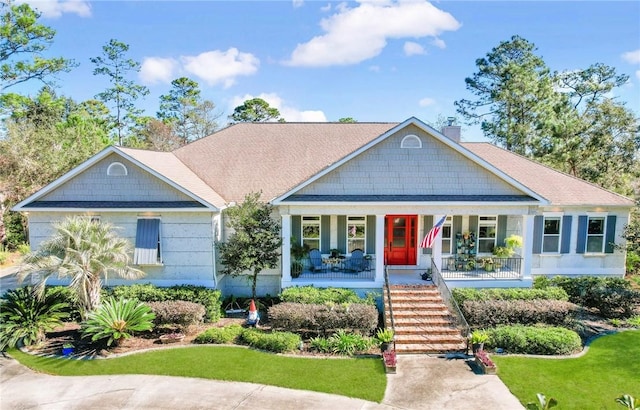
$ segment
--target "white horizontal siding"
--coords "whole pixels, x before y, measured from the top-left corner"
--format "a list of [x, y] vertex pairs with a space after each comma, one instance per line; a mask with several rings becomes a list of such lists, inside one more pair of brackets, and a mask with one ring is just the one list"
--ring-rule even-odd
[[[212, 229], [212, 215], [206, 212], [198, 213], [165, 213], [148, 215], [144, 217], [156, 216], [161, 218], [161, 241], [163, 266], [145, 266], [139, 267], [147, 273], [145, 280], [191, 280], [208, 281], [213, 280], [213, 261], [214, 243]], [[52, 222], [61, 220], [72, 214], [62, 213], [30, 212], [29, 217], [30, 239], [31, 247], [35, 249], [53, 234]], [[133, 250], [135, 241], [137, 221], [139, 213], [99, 213], [101, 220], [113, 224], [118, 235], [130, 241]]]

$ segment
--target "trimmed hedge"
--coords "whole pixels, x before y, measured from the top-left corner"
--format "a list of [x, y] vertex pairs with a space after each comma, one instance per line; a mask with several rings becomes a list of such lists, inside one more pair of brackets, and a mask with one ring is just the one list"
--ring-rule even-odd
[[556, 300], [485, 300], [481, 301], [465, 301], [461, 307], [462, 311], [470, 326], [478, 328], [494, 327], [498, 325], [517, 324], [533, 324], [542, 323], [552, 325], [563, 325], [574, 316], [578, 308], [575, 304], [569, 302]]
[[194, 339], [194, 343], [203, 344], [209, 343], [218, 344], [227, 344], [231, 343], [244, 344], [259, 349], [277, 353], [289, 352], [298, 349], [302, 341], [299, 335], [288, 332], [275, 332], [267, 333], [258, 329], [248, 328], [244, 328], [237, 324], [232, 324], [227, 326], [219, 328], [211, 328], [201, 333]]
[[329, 288], [318, 288], [311, 286], [304, 286], [302, 287], [292, 287], [284, 289], [280, 296], [282, 302], [287, 302], [309, 304], [320, 304], [333, 303], [337, 304], [352, 303], [375, 305], [375, 296], [368, 293], [366, 298], [362, 298], [357, 295], [355, 291], [349, 289], [328, 287]]
[[250, 346], [259, 349], [277, 353], [282, 353], [296, 350], [300, 345], [302, 340], [299, 335], [289, 332], [277, 332], [265, 333], [256, 329], [243, 329], [239, 337], [239, 342]]
[[552, 289], [556, 287], [563, 289], [569, 296], [569, 301], [588, 308], [596, 308], [604, 318], [623, 317], [628, 317], [633, 316], [635, 305], [640, 302], [640, 292], [632, 290], [629, 282], [622, 278], [612, 278], [584, 277], [572, 278], [560, 276], [552, 278], [548, 281], [537, 281], [536, 286], [543, 286], [547, 283], [553, 285], [546, 289]]
[[462, 306], [465, 301], [509, 300], [551, 300], [568, 301], [569, 297], [563, 289], [554, 287], [549, 287], [544, 289], [518, 288], [486, 288], [482, 289], [468, 288], [456, 288], [452, 289], [452, 294], [459, 306]]
[[576, 332], [560, 327], [544, 327], [515, 325], [513, 326], [500, 326], [493, 329], [486, 329], [489, 336], [489, 341], [485, 343], [485, 347], [490, 348], [501, 348], [510, 353], [534, 354], [545, 355], [565, 355], [574, 353], [582, 349], [580, 336]]
[[175, 301], [147, 302], [146, 303], [156, 315], [154, 322], [157, 325], [177, 325], [183, 328], [203, 322], [203, 320], [205, 313], [205, 307], [197, 303], [179, 300]]
[[235, 343], [238, 339], [243, 330], [243, 328], [238, 324], [232, 324], [227, 326], [210, 328], [196, 336], [193, 343], [202, 344], [226, 344]]
[[378, 313], [375, 306], [362, 304], [334, 305], [296, 303], [284, 302], [269, 308], [268, 313], [270, 323], [273, 328], [295, 332], [302, 331], [307, 331], [325, 334], [330, 331], [345, 329], [356, 331], [362, 334], [369, 334], [376, 329], [378, 322]]
[[111, 288], [105, 288], [104, 293], [108, 296], [112, 296], [119, 298], [136, 299], [143, 302], [173, 301], [179, 300], [198, 303], [204, 306], [206, 311], [206, 320], [210, 322], [217, 322], [220, 318], [221, 302], [220, 298], [221, 294], [219, 290], [212, 289], [200, 286], [186, 285], [181, 285], [169, 287], [160, 287], [150, 284], [135, 284], [129, 285], [116, 286]]

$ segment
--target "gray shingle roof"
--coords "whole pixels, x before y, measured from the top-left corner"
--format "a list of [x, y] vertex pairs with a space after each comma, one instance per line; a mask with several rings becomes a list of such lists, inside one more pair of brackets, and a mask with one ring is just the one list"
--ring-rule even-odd
[[227, 201], [241, 202], [247, 193], [262, 191], [262, 200], [270, 200], [286, 192], [364, 145], [394, 127], [398, 123], [238, 123], [200, 140], [174, 151], [175, 155]]
[[552, 205], [570, 206], [591, 205], [622, 206], [633, 206], [633, 200], [606, 190], [598, 186], [561, 172], [489, 143], [462, 143], [463, 147], [471, 151], [505, 173], [511, 176], [533, 191], [548, 199]]
[[121, 151], [131, 157], [202, 199], [219, 208], [224, 207], [225, 203], [224, 199], [214, 190], [203, 181], [197, 174], [192, 171], [172, 153], [168, 152], [160, 152], [118, 147], [116, 149]]
[[537, 201], [533, 198], [525, 195], [292, 195], [286, 198], [284, 202], [293, 202], [297, 201], [302, 202], [520, 202]]

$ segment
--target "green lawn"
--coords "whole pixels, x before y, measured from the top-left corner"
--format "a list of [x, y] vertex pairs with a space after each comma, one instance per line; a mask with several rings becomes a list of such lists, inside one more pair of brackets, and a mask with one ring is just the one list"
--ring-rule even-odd
[[559, 409], [623, 409], [614, 399], [625, 393], [640, 399], [640, 331], [628, 331], [601, 337], [592, 343], [587, 354], [579, 358], [559, 359], [545, 359], [491, 355], [498, 366], [499, 376], [515, 396], [524, 404], [536, 401], [536, 393], [542, 393], [557, 400]]
[[383, 398], [386, 386], [386, 378], [382, 360], [374, 358], [323, 359], [286, 357], [242, 348], [215, 346], [198, 346], [194, 347], [159, 350], [104, 360], [75, 360], [34, 356], [15, 350], [9, 351], [10, 355], [25, 365], [37, 371], [57, 375], [72, 376], [87, 375], [142, 374], [194, 377], [219, 380], [249, 382], [342, 395], [376, 402], [380, 402]]

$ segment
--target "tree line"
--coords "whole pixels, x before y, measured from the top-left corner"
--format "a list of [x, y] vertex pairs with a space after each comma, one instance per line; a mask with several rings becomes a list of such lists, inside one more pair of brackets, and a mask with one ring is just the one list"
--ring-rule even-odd
[[[133, 79], [141, 64], [128, 57], [129, 44], [113, 39], [102, 47], [101, 54], [89, 60], [94, 67], [93, 74], [108, 79], [108, 88], [95, 94], [95, 98], [80, 103], [57, 93], [55, 79], [57, 74], [73, 70], [79, 63], [62, 57], [43, 57], [54, 41], [55, 31], [39, 22], [40, 14], [26, 3], [18, 4], [11, 1], [0, 3], [0, 107], [3, 119], [0, 142], [0, 244], [14, 246], [25, 240], [24, 219], [5, 210], [36, 191], [110, 144], [146, 149], [169, 151], [219, 130], [222, 113], [212, 101], [203, 98], [198, 82], [186, 77], [173, 79], [169, 92], [159, 97], [159, 108], [155, 116], [145, 116], [137, 103], [150, 93], [148, 89]], [[499, 146], [624, 195], [640, 199], [640, 123], [634, 112], [610, 95], [629, 80], [627, 75], [617, 73], [614, 68], [598, 63], [581, 70], [552, 72], [531, 42], [515, 35], [476, 60], [477, 71], [464, 81], [473, 98], [455, 101], [456, 110], [467, 124], [479, 124], [486, 137]], [[240, 104], [228, 118], [229, 123], [254, 121], [285, 121], [278, 110], [258, 97]], [[44, 84], [36, 96], [29, 96], [11, 92], [19, 84], [38, 81]], [[636, 252], [640, 256], [640, 246], [637, 242], [638, 222], [626, 228]], [[339, 122], [357, 122], [352, 117], [344, 117]]]

